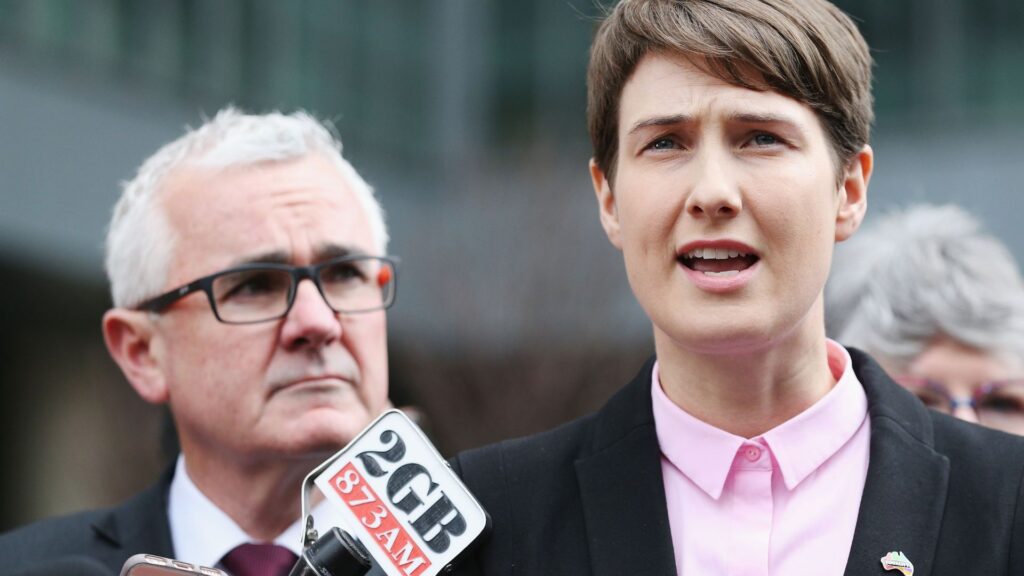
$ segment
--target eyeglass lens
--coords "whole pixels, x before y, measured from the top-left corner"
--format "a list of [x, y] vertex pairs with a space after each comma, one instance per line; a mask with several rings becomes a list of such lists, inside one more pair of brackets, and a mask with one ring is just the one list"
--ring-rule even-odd
[[[223, 321], [240, 323], [253, 322], [280, 317], [286, 313], [293, 291], [294, 276], [288, 270], [271, 268], [245, 270], [225, 274], [214, 279], [212, 289], [215, 306], [218, 314]], [[360, 312], [384, 308], [390, 301], [393, 289], [393, 270], [388, 262], [372, 258], [327, 263], [318, 269], [318, 280], [327, 304], [336, 312]]]
[[[973, 408], [980, 423], [994, 428], [1019, 433], [1024, 432], [1024, 380], [1012, 380], [985, 385], [987, 389], [973, 399]], [[949, 414], [953, 412], [954, 397], [942, 383], [926, 381], [899, 379], [900, 383], [910, 389], [926, 405], [941, 412]]]
[[1024, 430], [1024, 382], [1009, 382], [996, 386], [989, 392], [979, 397], [976, 403], [976, 409], [981, 423], [1004, 430], [1019, 433]]

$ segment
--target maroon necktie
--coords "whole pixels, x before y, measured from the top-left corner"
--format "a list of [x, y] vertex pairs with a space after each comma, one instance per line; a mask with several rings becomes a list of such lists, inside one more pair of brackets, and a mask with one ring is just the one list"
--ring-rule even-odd
[[234, 548], [222, 558], [220, 565], [233, 576], [287, 576], [297, 559], [296, 555], [285, 547], [273, 544], [243, 544]]

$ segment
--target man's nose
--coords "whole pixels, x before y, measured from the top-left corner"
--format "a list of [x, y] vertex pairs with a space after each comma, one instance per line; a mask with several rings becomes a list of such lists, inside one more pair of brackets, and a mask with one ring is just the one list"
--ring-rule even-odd
[[736, 181], [731, 175], [732, 171], [728, 165], [728, 152], [709, 146], [701, 151], [694, 160], [691, 186], [685, 207], [686, 211], [695, 218], [709, 218], [713, 220], [732, 218], [739, 214], [742, 209], [742, 194]]
[[328, 344], [341, 337], [342, 329], [339, 315], [330, 308], [312, 281], [301, 281], [297, 284], [293, 305], [285, 319], [282, 329], [282, 339], [285, 347], [289, 349], [318, 348]]

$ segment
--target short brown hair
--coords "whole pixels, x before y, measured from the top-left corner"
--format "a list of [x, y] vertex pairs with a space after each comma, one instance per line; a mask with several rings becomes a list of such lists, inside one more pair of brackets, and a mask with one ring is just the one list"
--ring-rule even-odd
[[868, 141], [873, 116], [871, 90], [871, 58], [867, 44], [850, 18], [827, 0], [622, 0], [601, 23], [592, 42], [588, 72], [588, 125], [596, 163], [611, 181], [617, 160], [620, 100], [623, 88], [642, 56], [655, 50], [694, 58], [694, 63], [726, 82], [750, 89], [775, 91], [808, 105], [820, 117], [840, 165], [845, 165]]

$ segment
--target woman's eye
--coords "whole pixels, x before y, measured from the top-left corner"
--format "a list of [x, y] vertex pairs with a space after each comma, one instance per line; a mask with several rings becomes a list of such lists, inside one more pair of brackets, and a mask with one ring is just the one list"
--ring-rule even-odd
[[935, 391], [924, 388], [916, 388], [913, 391], [916, 396], [927, 406], [931, 408], [944, 408], [948, 407], [949, 400], [943, 395]]
[[672, 139], [668, 138], [659, 138], [651, 143], [647, 148], [654, 150], [666, 150], [678, 148], [678, 145]]
[[751, 142], [757, 146], [772, 146], [781, 143], [780, 139], [769, 133], [757, 133], [752, 137]]
[[1024, 399], [1019, 395], [1009, 394], [1002, 391], [997, 391], [978, 400], [979, 408], [987, 409], [1000, 412], [1013, 413], [1024, 413]]

